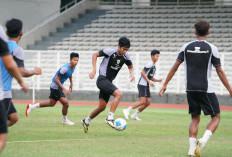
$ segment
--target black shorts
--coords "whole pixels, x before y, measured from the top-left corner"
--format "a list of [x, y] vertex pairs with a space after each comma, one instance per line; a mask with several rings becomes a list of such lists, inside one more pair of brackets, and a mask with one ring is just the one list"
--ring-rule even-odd
[[12, 99], [10, 98], [6, 98], [2, 101], [4, 101], [6, 112], [7, 116], [8, 116], [13, 113], [17, 113], [17, 111], [14, 106], [12, 102]]
[[139, 94], [138, 95], [139, 99], [141, 97], [145, 97], [150, 98], [150, 90], [149, 86], [145, 86], [141, 85], [138, 84], [137, 88], [138, 87]]
[[50, 94], [49, 98], [51, 98], [57, 101], [60, 100], [61, 97], [65, 97], [65, 94], [64, 94], [62, 89], [61, 88], [55, 89], [54, 89], [50, 87]]
[[202, 113], [201, 112], [202, 109], [205, 115], [209, 115], [213, 116], [219, 113], [220, 113], [220, 109], [218, 100], [215, 94], [215, 93], [197, 92], [187, 92], [187, 98], [189, 106], [189, 113], [193, 115], [197, 115]]
[[101, 98], [103, 99], [108, 103], [110, 96], [111, 95], [115, 92], [114, 91], [118, 89], [112, 82], [112, 81], [103, 76], [99, 75], [99, 76], [96, 83], [98, 88], [100, 89], [99, 98], [99, 99]]
[[5, 105], [3, 100], [1, 100], [0, 103], [0, 134], [5, 133], [7, 133], [8, 132], [7, 117]]

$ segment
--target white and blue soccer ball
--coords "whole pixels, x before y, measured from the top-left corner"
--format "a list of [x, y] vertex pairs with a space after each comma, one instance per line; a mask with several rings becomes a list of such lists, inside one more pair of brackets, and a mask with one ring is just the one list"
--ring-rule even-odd
[[120, 118], [117, 118], [114, 122], [115, 128], [116, 130], [121, 131], [126, 129], [127, 123], [124, 119]]

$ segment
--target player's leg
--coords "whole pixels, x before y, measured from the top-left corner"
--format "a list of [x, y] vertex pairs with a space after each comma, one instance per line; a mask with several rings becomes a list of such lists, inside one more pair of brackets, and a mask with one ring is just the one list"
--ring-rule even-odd
[[69, 120], [68, 120], [67, 116], [69, 105], [67, 98], [63, 97], [61, 97], [59, 101], [60, 101], [63, 106], [62, 110], [63, 118], [62, 123], [68, 125], [73, 125], [76, 123], [74, 123]]
[[123, 113], [125, 118], [128, 119], [130, 118], [128, 117], [130, 113], [130, 111], [131, 111], [136, 108], [142, 105], [145, 105], [146, 103], [146, 97], [140, 97], [140, 101], [137, 101], [137, 102], [133, 104], [129, 107], [127, 109], [123, 109]]
[[200, 138], [197, 142], [197, 148], [195, 152], [196, 156], [200, 156], [200, 154], [206, 144], [212, 135], [216, 130], [219, 124], [220, 120], [220, 109], [218, 100], [215, 94], [216, 93], [206, 93], [202, 99], [205, 102], [202, 105], [202, 109], [205, 115], [211, 115], [211, 119], [207, 126], [207, 128], [202, 138]]
[[16, 110], [12, 102], [12, 99], [10, 98], [6, 98], [3, 100], [6, 108], [6, 112], [8, 120], [7, 119], [8, 127], [13, 125], [14, 124], [18, 121], [18, 115]]
[[198, 131], [199, 121], [200, 123], [201, 106], [200, 104], [201, 102], [198, 96], [202, 94], [198, 92], [187, 92], [187, 98], [189, 106], [189, 114], [191, 114], [191, 122], [189, 126], [189, 148], [188, 155], [191, 156], [195, 156], [196, 144], [196, 140]]
[[142, 120], [138, 117], [139, 112], [140, 113], [146, 108], [150, 105], [150, 98], [146, 98], [145, 100], [146, 100], [144, 104], [139, 107], [137, 111], [133, 114], [132, 113], [131, 118], [135, 120], [140, 120], [138, 121]]
[[27, 117], [31, 111], [37, 108], [50, 107], [56, 106], [55, 105], [57, 101], [58, 100], [56, 100], [52, 98], [50, 98], [49, 101], [43, 101], [39, 103], [33, 104], [35, 105], [31, 104], [28, 104], [26, 110], [25, 114], [26, 114]]
[[[89, 116], [84, 119], [81, 120], [81, 122], [84, 128], [84, 132], [87, 133], [88, 133], [88, 128], [90, 121], [103, 111], [105, 110], [107, 103], [109, 99], [109, 97], [107, 101], [106, 97], [104, 100], [104, 98], [100, 98], [104, 96], [105, 97], [101, 92], [100, 90], [99, 99], [99, 103], [98, 107], [93, 110]], [[110, 96], [111, 95], [107, 96], [110, 97]]]
[[0, 154], [3, 149], [5, 145], [7, 137], [7, 130], [8, 132], [7, 127], [7, 118], [5, 105], [3, 101], [0, 101]]

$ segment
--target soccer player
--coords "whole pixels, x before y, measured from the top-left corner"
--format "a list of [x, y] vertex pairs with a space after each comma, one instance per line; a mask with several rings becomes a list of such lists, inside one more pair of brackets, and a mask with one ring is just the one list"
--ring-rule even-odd
[[[33, 75], [40, 75], [41, 73], [41, 69], [37, 67], [35, 67], [35, 69], [30, 71], [25, 69], [24, 66], [24, 52], [23, 50], [18, 44], [23, 34], [22, 31], [23, 24], [21, 20], [17, 19], [12, 19], [6, 22], [6, 24], [7, 32], [6, 32], [9, 39], [8, 44], [9, 51], [12, 55], [19, 69], [20, 73], [23, 77], [29, 77]], [[4, 104], [8, 104], [9, 108], [7, 109], [8, 121], [8, 126], [11, 126], [15, 124], [18, 120], [18, 115], [16, 110], [12, 102], [12, 81], [13, 77], [9, 74], [2, 62], [1, 61], [2, 71], [3, 86], [4, 94]]]
[[114, 113], [119, 103], [122, 96], [122, 95], [121, 91], [111, 82], [114, 80], [124, 63], [128, 66], [130, 73], [130, 81], [134, 81], [134, 75], [132, 62], [129, 55], [127, 51], [130, 47], [130, 41], [129, 39], [125, 37], [121, 37], [119, 40], [118, 44], [118, 48], [112, 49], [105, 49], [95, 53], [92, 56], [92, 61], [93, 69], [91, 73], [89, 75], [90, 79], [93, 79], [96, 74], [96, 62], [98, 57], [100, 57], [104, 56], [104, 58], [100, 66], [99, 71], [99, 76], [96, 83], [98, 88], [100, 89], [99, 98], [99, 105], [89, 116], [84, 119], [80, 120], [84, 128], [85, 133], [89, 132], [88, 131], [88, 128], [90, 121], [94, 118], [100, 113], [105, 110], [107, 104], [111, 95], [115, 96], [114, 97], [113, 102], [112, 100], [110, 111], [107, 118], [106, 118], [105, 122], [113, 128], [114, 128]]
[[150, 90], [149, 86], [155, 87], [154, 86], [154, 84], [150, 81], [158, 82], [162, 82], [162, 79], [156, 79], [153, 77], [156, 71], [156, 67], [155, 63], [158, 61], [160, 53], [158, 50], [154, 50], [152, 51], [151, 52], [151, 61], [148, 62], [145, 66], [141, 73], [141, 76], [137, 86], [138, 88], [140, 101], [138, 101], [127, 109], [125, 109], [124, 108], [123, 113], [126, 119], [130, 119], [128, 117], [131, 110], [136, 108], [139, 107], [137, 111], [133, 114], [131, 116], [132, 119], [137, 120], [141, 120], [138, 116], [139, 112], [140, 113], [146, 108], [150, 105]]
[[[60, 101], [63, 106], [62, 110], [63, 118], [62, 123], [68, 125], [74, 125], [74, 123], [69, 120], [68, 120], [67, 116], [69, 104], [67, 99], [65, 96], [65, 94], [69, 95], [72, 91], [73, 85], [72, 79], [72, 75], [79, 60], [79, 55], [78, 53], [72, 52], [70, 55], [70, 63], [67, 63], [60, 68], [56, 73], [52, 80], [52, 83], [50, 87], [50, 92], [51, 92], [49, 97], [50, 99], [50, 101], [45, 101], [31, 105], [33, 104], [28, 104], [26, 111], [26, 116], [28, 116], [31, 111], [37, 108], [47, 107], [51, 107], [55, 106], [56, 102], [59, 101]], [[63, 86], [63, 84], [69, 77], [70, 83], [69, 91]], [[64, 90], [64, 94], [63, 92]]]
[[[220, 119], [220, 112], [219, 103], [212, 86], [211, 76], [212, 64], [216, 69], [217, 73], [222, 82], [229, 92], [232, 98], [232, 89], [221, 66], [220, 59], [217, 47], [210, 43], [206, 41], [207, 37], [209, 33], [210, 24], [202, 19], [200, 19], [195, 22], [195, 35], [197, 36], [197, 40], [184, 44], [181, 48], [179, 54], [175, 63], [171, 69], [160, 91], [160, 96], [163, 95], [167, 88], [168, 83], [172, 78], [178, 69], [179, 65], [183, 62], [185, 62], [186, 88], [188, 104], [189, 104], [189, 112], [192, 117], [192, 121], [189, 127], [189, 143], [190, 145], [188, 155], [191, 156], [195, 156], [199, 157], [202, 150], [209, 139], [218, 127]], [[200, 118], [201, 111], [202, 109], [205, 115], [210, 115], [211, 119], [207, 126], [207, 128], [202, 138], [201, 138], [196, 141], [198, 129]]]
[[[19, 71], [16, 64], [13, 59], [9, 52], [7, 44], [7, 38], [5, 33], [1, 25], [0, 26], [0, 53], [1, 61], [8, 71], [18, 82], [24, 91], [26, 92], [28, 91], [28, 87], [27, 84], [24, 83], [22, 79]], [[1, 69], [2, 69], [2, 65], [0, 65], [0, 154], [5, 145], [7, 137], [7, 130], [8, 132], [7, 125], [7, 113], [6, 113], [9, 107], [7, 103], [6, 105], [3, 100], [4, 93], [2, 87], [2, 82], [3, 84]]]

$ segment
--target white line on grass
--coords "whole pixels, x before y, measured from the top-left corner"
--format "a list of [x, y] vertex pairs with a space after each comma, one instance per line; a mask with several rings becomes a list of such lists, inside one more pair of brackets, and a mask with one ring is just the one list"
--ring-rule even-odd
[[67, 139], [53, 140], [45, 140], [31, 141], [17, 141], [7, 142], [7, 144], [12, 143], [32, 143], [47, 142], [54, 142], [69, 141], [81, 141], [79, 140], [84, 141], [90, 141], [101, 140], [105, 140], [108, 138], [99, 138], [95, 139]]

